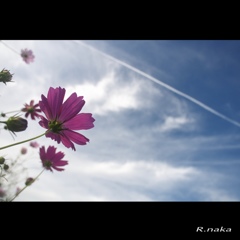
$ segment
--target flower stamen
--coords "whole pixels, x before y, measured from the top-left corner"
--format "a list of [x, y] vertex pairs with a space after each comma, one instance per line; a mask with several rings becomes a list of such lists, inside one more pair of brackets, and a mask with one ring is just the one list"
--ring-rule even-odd
[[49, 160], [45, 160], [43, 164], [44, 167], [48, 169], [52, 167], [52, 162]]
[[61, 128], [62, 123], [61, 123], [56, 120], [52, 121], [51, 120], [48, 124], [50, 130], [54, 133], [58, 133], [62, 130], [62, 126]]

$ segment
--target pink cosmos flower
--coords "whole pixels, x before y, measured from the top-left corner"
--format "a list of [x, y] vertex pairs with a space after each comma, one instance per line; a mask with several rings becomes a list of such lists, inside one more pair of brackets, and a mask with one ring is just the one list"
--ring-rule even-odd
[[63, 152], [57, 152], [56, 154], [56, 148], [53, 146], [49, 146], [47, 150], [48, 151], [45, 151], [45, 147], [43, 145], [40, 149], [40, 158], [42, 162], [43, 167], [48, 170], [53, 171], [52, 168], [58, 171], [62, 171], [64, 170], [63, 168], [59, 168], [59, 166], [64, 166], [68, 164], [68, 161], [64, 160], [61, 159], [65, 156]]
[[33, 62], [35, 57], [33, 54], [32, 50], [24, 49], [22, 49], [21, 52], [21, 56], [23, 60], [24, 61], [28, 64], [31, 62]]
[[31, 117], [34, 121], [36, 116], [38, 118], [41, 116], [36, 112], [41, 112], [41, 110], [37, 108], [39, 105], [40, 104], [35, 104], [34, 106], [34, 100], [32, 100], [31, 99], [30, 104], [24, 104], [25, 107], [21, 109], [22, 112], [26, 112], [25, 117], [27, 118], [29, 115], [29, 113]]
[[30, 146], [34, 148], [38, 148], [39, 146], [40, 145], [36, 142], [30, 142]]
[[41, 110], [46, 116], [46, 118], [41, 115], [41, 121], [38, 122], [44, 128], [48, 129], [48, 133], [46, 133], [46, 137], [49, 137], [59, 143], [62, 142], [65, 147], [71, 148], [75, 151], [75, 147], [73, 143], [81, 145], [85, 145], [90, 140], [83, 135], [72, 130], [85, 130], [93, 128], [95, 119], [93, 118], [91, 113], [82, 113], [78, 114], [81, 110], [85, 103], [82, 96], [77, 97], [76, 93], [71, 94], [71, 96], [63, 103], [64, 98], [66, 89], [60, 87], [53, 89], [55, 88], [50, 87], [46, 98], [43, 94], [41, 97], [43, 101], [39, 101], [39, 105]]

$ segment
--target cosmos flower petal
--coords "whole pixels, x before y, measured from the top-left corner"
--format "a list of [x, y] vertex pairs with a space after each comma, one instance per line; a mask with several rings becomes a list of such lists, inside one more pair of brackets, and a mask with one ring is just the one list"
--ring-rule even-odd
[[77, 115], [76, 116], [69, 120], [65, 123], [64, 122], [64, 127], [73, 130], [85, 130], [93, 128], [94, 126], [93, 122], [96, 120], [93, 118], [91, 113], [81, 113]]
[[72, 118], [80, 112], [85, 103], [82, 96], [78, 97], [77, 97], [76, 93], [74, 93], [63, 103], [62, 107], [62, 111], [60, 117], [59, 115], [59, 119], [61, 122], [65, 122]]
[[49, 146], [47, 150], [46, 155], [48, 156], [48, 160], [54, 160], [56, 152], [56, 148], [53, 146]]
[[30, 115], [32, 120], [35, 120], [35, 116], [31, 114], [32, 115]]
[[62, 131], [61, 136], [61, 140], [64, 146], [68, 148], [72, 148], [75, 152], [76, 150], [74, 145], [68, 137], [69, 136], [66, 136]]
[[65, 130], [64, 133], [70, 140], [71, 141], [77, 144], [81, 145], [85, 145], [87, 141], [88, 143], [89, 141], [90, 140], [83, 135], [79, 133], [69, 130]]
[[50, 138], [56, 141], [58, 142], [56, 143], [60, 143], [61, 142], [61, 138], [60, 134], [55, 134], [51, 132], [48, 132], [46, 135], [46, 137]]
[[55, 89], [51, 87], [50, 88], [48, 92], [47, 98], [48, 100], [48, 104], [51, 110], [53, 120], [54, 119], [56, 119], [60, 112], [60, 111], [63, 101], [65, 94], [65, 89], [63, 89], [60, 87], [59, 87]]
[[58, 166], [63, 166], [68, 165], [68, 161], [64, 160], [60, 160], [56, 162]]
[[47, 158], [46, 157], [45, 147], [43, 146], [39, 149], [40, 153], [40, 158], [42, 161]]
[[42, 117], [41, 118], [40, 122], [39, 120], [39, 125], [43, 127], [44, 128], [48, 129], [48, 122], [46, 118]]
[[50, 159], [56, 162], [61, 160], [59, 159], [61, 159], [65, 156], [63, 152], [54, 153], [56, 152], [54, 150], [53, 158]]
[[54, 166], [52, 166], [52, 168], [58, 171], [64, 171], [65, 169]]
[[51, 108], [50, 107], [48, 103], [48, 99], [43, 95], [41, 95], [42, 101], [39, 101], [39, 105], [42, 112], [46, 115], [47, 119], [53, 119], [52, 114]]

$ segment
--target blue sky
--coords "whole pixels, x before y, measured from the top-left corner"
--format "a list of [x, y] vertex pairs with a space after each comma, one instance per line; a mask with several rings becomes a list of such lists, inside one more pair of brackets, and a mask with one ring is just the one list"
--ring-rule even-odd
[[[240, 131], [239, 125], [240, 119], [239, 98], [240, 80], [240, 41], [226, 40], [103, 40], [74, 41], [58, 40], [3, 41], [19, 53], [24, 48], [31, 49], [36, 57], [33, 63], [27, 64], [13, 51], [0, 42], [0, 66], [14, 72], [13, 83], [2, 84], [0, 93], [1, 105], [0, 111], [4, 112], [19, 109], [27, 102], [40, 100], [41, 93], [47, 95], [48, 87], [66, 87], [68, 97], [73, 91], [84, 97], [86, 103], [81, 112], [91, 112], [96, 120], [94, 129], [80, 132], [90, 139], [90, 143], [85, 146], [77, 146], [75, 151], [44, 137], [37, 140], [40, 145], [52, 145], [65, 154], [65, 159], [69, 161], [64, 172], [44, 172], [37, 181], [19, 196], [15, 201], [222, 201], [239, 201], [240, 197], [238, 172], [240, 167], [239, 153]], [[19, 187], [23, 186], [25, 175], [35, 177], [41, 170], [41, 163], [38, 156], [38, 150], [31, 149], [27, 143], [23, 145], [1, 150], [1, 154], [10, 159], [18, 155], [22, 146], [26, 146], [29, 150], [22, 160], [26, 169]], [[37, 122], [29, 120], [28, 130], [17, 134], [15, 142], [36, 136], [44, 131]], [[11, 136], [7, 131], [1, 130], [0, 146], [14, 142]], [[183, 96], [184, 94], [195, 100], [191, 101]], [[159, 84], [150, 79], [155, 79]], [[214, 111], [222, 115], [216, 115]], [[161, 85], [166, 84], [167, 88]]]

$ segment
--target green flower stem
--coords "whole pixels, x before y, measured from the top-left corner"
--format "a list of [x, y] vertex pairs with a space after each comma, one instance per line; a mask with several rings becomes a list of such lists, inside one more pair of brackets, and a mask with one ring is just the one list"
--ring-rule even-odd
[[[32, 184], [28, 185], [27, 185], [20, 190], [11, 200], [8, 201], [11, 202], [22, 192], [29, 186]], [[37, 178], [42, 174], [45, 169], [45, 168], [34, 178], [32, 183], [34, 183]]]
[[1, 113], [4, 114], [8, 114], [17, 112], [21, 112], [21, 110], [16, 110], [14, 111], [7, 112], [5, 113]]
[[24, 143], [30, 141], [34, 140], [41, 137], [45, 135], [49, 132], [49, 130], [44, 133], [33, 138], [32, 138], [22, 141], [8, 145], [0, 148], [0, 150], [10, 147]]

